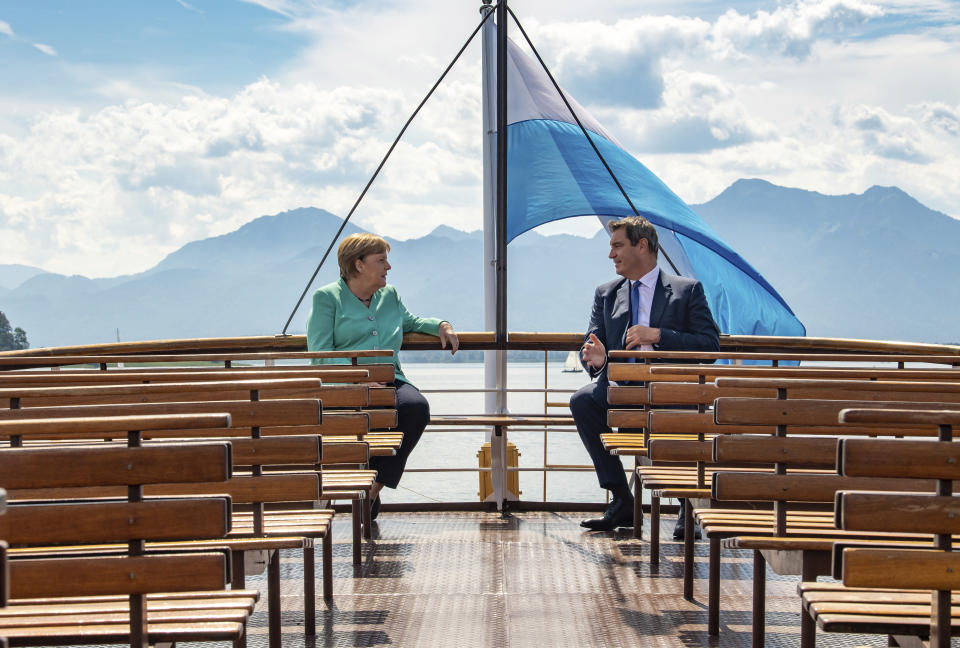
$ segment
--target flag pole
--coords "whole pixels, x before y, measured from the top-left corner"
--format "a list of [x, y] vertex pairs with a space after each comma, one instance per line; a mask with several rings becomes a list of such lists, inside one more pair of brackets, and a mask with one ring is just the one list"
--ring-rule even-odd
[[[496, 332], [498, 328], [498, 287], [497, 198], [497, 133], [496, 36], [497, 30], [492, 19], [495, 9], [491, 0], [484, 0], [480, 10], [485, 18], [482, 35], [483, 191], [483, 258], [484, 330]], [[505, 411], [504, 387], [505, 356], [502, 350], [486, 350], [484, 356], [484, 412], [488, 414], [499, 414]]]
[[497, 316], [496, 341], [498, 350], [506, 351], [507, 335], [507, 243], [506, 239], [507, 211], [507, 80], [507, 0], [500, 0], [497, 6], [497, 175], [496, 235], [497, 249]]
[[[482, 0], [481, 13], [486, 17], [496, 17], [496, 23], [486, 19], [482, 34], [483, 43], [482, 66], [484, 229], [484, 327], [495, 334], [495, 348], [484, 352], [484, 411], [488, 414], [507, 414], [506, 394], [507, 378], [506, 354], [507, 332], [506, 318], [507, 298], [506, 274], [507, 104], [507, 67], [506, 0], [493, 7], [492, 0]], [[486, 500], [495, 503], [501, 511], [507, 498], [506, 427], [493, 425], [486, 434], [490, 445], [492, 494]]]

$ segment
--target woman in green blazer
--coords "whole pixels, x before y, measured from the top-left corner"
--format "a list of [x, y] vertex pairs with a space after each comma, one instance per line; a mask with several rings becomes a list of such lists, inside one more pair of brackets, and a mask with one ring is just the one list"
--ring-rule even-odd
[[[393, 359], [397, 400], [398, 429], [403, 432], [403, 440], [396, 456], [371, 458], [370, 466], [378, 472], [373, 492], [372, 517], [377, 517], [380, 504], [379, 491], [385, 486], [396, 489], [408, 458], [429, 421], [429, 404], [416, 387], [409, 382], [403, 373], [398, 357], [404, 332], [418, 332], [439, 336], [442, 349], [449, 347], [454, 354], [459, 346], [458, 337], [449, 322], [433, 318], [416, 317], [407, 311], [393, 286], [387, 285], [386, 276], [391, 267], [387, 259], [390, 246], [383, 238], [365, 233], [348, 236], [338, 247], [338, 260], [341, 276], [338, 281], [322, 287], [314, 293], [312, 309], [307, 321], [308, 349], [312, 351], [387, 349], [394, 351]], [[349, 359], [316, 359], [316, 363], [346, 364]], [[381, 362], [382, 358], [359, 358], [360, 363]]]

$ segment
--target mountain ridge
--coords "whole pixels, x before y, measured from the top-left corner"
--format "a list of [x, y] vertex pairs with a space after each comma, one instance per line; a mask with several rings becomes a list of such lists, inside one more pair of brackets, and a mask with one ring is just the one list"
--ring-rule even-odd
[[[960, 221], [926, 207], [898, 188], [874, 186], [859, 194], [830, 195], [776, 185], [756, 178], [739, 180], [694, 210], [775, 287], [807, 327], [808, 335], [947, 342], [960, 337], [952, 331], [959, 289], [949, 280], [960, 258], [949, 243], [960, 236]], [[342, 220], [328, 211], [309, 207], [258, 217], [229, 233], [189, 242], [144, 272], [110, 278], [67, 277], [27, 266], [0, 266], [0, 308], [27, 331], [35, 347], [114, 341], [118, 330], [124, 340], [277, 334]], [[531, 231], [512, 242], [508, 266], [508, 323], [510, 330], [577, 331], [585, 329], [594, 287], [614, 277], [603, 231], [590, 238], [562, 234], [547, 236]], [[464, 232], [442, 224], [425, 236], [392, 243], [390, 283], [396, 285], [411, 312], [450, 319], [459, 330], [482, 330], [482, 232]], [[335, 259], [329, 258], [312, 288], [334, 281], [338, 275]], [[311, 304], [308, 296], [292, 322], [290, 332], [302, 332]], [[363, 230], [348, 223], [344, 235]]]

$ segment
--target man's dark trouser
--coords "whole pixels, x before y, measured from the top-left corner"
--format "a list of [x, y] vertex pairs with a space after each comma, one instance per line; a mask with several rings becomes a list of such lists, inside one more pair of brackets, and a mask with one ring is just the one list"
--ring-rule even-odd
[[392, 489], [397, 487], [409, 456], [419, 440], [430, 418], [429, 404], [425, 398], [414, 386], [398, 380], [395, 384], [396, 390], [396, 402], [398, 422], [397, 429], [403, 433], [402, 443], [396, 455], [387, 457], [372, 457], [369, 464], [370, 468], [377, 471], [377, 481]]
[[600, 380], [586, 385], [573, 394], [570, 400], [570, 407], [581, 439], [592, 460], [601, 488], [613, 490], [619, 487], [627, 488], [628, 484], [620, 458], [611, 454], [603, 448], [600, 435], [611, 432], [610, 428], [607, 424], [607, 413], [609, 409], [607, 398], [607, 390], [608, 384], [606, 380]]

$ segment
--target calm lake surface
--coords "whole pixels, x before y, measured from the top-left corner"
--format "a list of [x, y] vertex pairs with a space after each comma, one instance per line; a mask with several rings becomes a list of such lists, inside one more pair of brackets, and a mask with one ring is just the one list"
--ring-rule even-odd
[[[384, 489], [383, 502], [456, 502], [479, 501], [479, 472], [417, 473], [415, 469], [433, 468], [474, 469], [478, 466], [477, 454], [486, 437], [482, 430], [433, 431], [429, 426], [407, 464], [407, 470], [397, 490]], [[436, 389], [483, 389], [483, 364], [404, 363], [403, 368], [408, 379], [425, 393], [433, 414], [477, 414], [483, 412], [483, 393], [429, 393]], [[604, 496], [591, 469], [583, 472], [555, 472], [547, 474], [546, 493], [548, 501], [601, 502]], [[589, 465], [590, 461], [573, 427], [549, 432], [546, 445], [548, 464]], [[519, 464], [521, 468], [541, 468], [544, 464], [544, 432], [540, 431], [510, 431], [508, 439], [517, 446], [520, 453]], [[547, 387], [562, 391], [549, 394], [549, 402], [566, 403], [571, 393], [590, 381], [586, 373], [565, 373], [562, 362], [550, 362], [547, 371]], [[508, 368], [508, 389], [543, 388], [545, 366], [540, 363], [509, 363]], [[512, 414], [544, 414], [544, 399], [542, 393], [514, 393], [508, 395], [508, 407]], [[529, 501], [542, 501], [544, 496], [543, 472], [520, 472], [519, 476], [520, 498]], [[550, 408], [550, 414], [569, 415], [569, 408]]]

